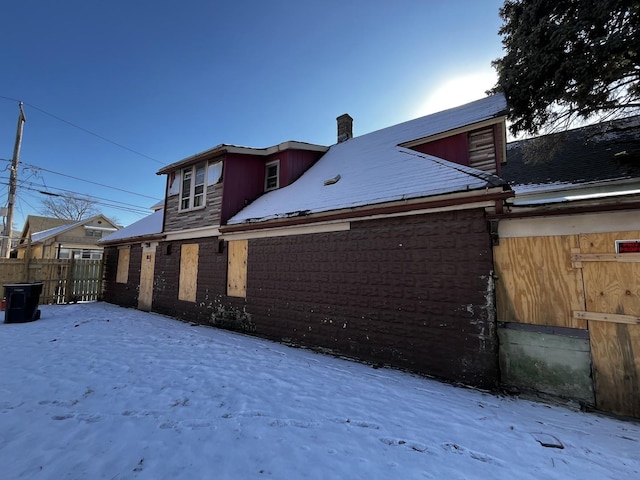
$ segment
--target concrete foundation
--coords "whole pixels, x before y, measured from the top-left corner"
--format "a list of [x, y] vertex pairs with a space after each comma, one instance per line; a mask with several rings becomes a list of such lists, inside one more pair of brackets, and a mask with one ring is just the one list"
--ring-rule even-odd
[[589, 338], [586, 330], [507, 323], [498, 327], [499, 355], [501, 382], [504, 386], [570, 399], [592, 405], [595, 401], [591, 373], [591, 359]]

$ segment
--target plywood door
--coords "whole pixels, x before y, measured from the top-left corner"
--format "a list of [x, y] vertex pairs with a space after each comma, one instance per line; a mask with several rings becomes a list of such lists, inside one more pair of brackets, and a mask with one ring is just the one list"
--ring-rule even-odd
[[620, 232], [601, 234], [580, 234], [580, 253], [586, 297], [586, 314], [597, 317], [601, 313], [603, 320], [589, 320], [589, 326], [597, 407], [603, 410], [640, 418], [640, 325], [632, 324], [634, 317], [640, 317], [640, 262], [620, 261], [602, 261], [590, 254], [615, 254], [615, 240], [640, 238], [640, 232]]
[[183, 244], [181, 247], [180, 272], [179, 279], [179, 289], [178, 296], [179, 300], [194, 302], [196, 301], [198, 269], [199, 244]]
[[247, 270], [248, 244], [248, 240], [239, 240], [229, 242], [228, 247], [228, 260], [227, 283], [227, 295], [230, 296], [246, 298]]
[[140, 284], [138, 302], [138, 309], [146, 311], [150, 311], [152, 306], [153, 292], [154, 267], [155, 263], [155, 247], [151, 248], [144, 248], [143, 251], [141, 263], [140, 278]]
[[128, 281], [129, 268], [130, 258], [130, 247], [118, 249], [118, 261], [116, 277], [116, 283], [127, 283]]

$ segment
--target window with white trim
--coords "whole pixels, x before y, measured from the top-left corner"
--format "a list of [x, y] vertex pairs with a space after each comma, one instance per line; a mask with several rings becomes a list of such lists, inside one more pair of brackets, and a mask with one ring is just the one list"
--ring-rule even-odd
[[279, 160], [275, 160], [277, 161], [270, 162], [265, 165], [265, 191], [273, 190], [279, 188]]
[[187, 168], [182, 170], [182, 177], [180, 197], [180, 210], [188, 210], [205, 207], [205, 193], [206, 163], [204, 162]]
[[98, 260], [102, 259], [102, 250], [88, 249], [76, 249], [64, 248], [60, 247], [58, 250], [57, 255], [59, 259], [85, 259]]

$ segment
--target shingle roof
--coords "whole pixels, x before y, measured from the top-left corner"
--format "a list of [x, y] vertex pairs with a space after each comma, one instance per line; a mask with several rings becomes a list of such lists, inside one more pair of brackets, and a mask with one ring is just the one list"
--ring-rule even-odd
[[[503, 95], [495, 95], [472, 103], [396, 125], [333, 145], [325, 155], [296, 181], [287, 187], [267, 193], [246, 207], [229, 220], [229, 224], [258, 221], [377, 204], [399, 200], [419, 198], [462, 191], [478, 190], [503, 185], [503, 181], [495, 176], [398, 146], [404, 143], [498, 117], [506, 113], [506, 102]], [[333, 179], [338, 181], [328, 185], [324, 183]]]
[[542, 137], [512, 142], [507, 146], [507, 162], [502, 167], [501, 175], [511, 186], [570, 184], [574, 185], [591, 182], [635, 178], [640, 178], [640, 116], [628, 117]]

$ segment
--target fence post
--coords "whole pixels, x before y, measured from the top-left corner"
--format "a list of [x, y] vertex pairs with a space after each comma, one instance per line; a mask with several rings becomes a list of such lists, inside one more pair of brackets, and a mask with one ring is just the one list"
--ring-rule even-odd
[[104, 257], [104, 253], [103, 251], [103, 256], [100, 260], [98, 280], [97, 297], [96, 301], [102, 301], [103, 296], [104, 282], [104, 270], [105, 262]]
[[63, 303], [71, 303], [73, 294], [74, 269], [74, 257], [71, 253], [69, 262], [67, 275], [65, 288], [64, 291], [64, 296]]
[[24, 272], [23, 276], [25, 280], [23, 281], [28, 282], [29, 282], [30, 265], [31, 259], [30, 260], [31, 252], [31, 240], [29, 237], [27, 240], [27, 246], [25, 250], [24, 263]]

